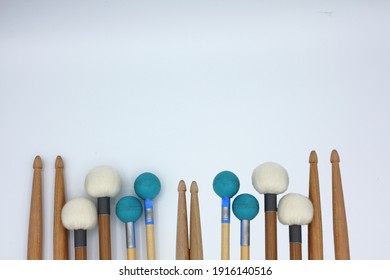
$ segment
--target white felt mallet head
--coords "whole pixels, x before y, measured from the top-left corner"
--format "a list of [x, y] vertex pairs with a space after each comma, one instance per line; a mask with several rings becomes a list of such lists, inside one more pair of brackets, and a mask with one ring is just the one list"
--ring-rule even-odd
[[278, 210], [278, 217], [280, 222], [285, 225], [289, 226], [290, 257], [291, 260], [302, 260], [302, 251], [301, 247], [302, 241], [302, 237], [301, 226], [309, 224], [312, 221], [314, 212], [312, 202], [305, 196], [298, 194], [294, 193], [290, 193], [282, 197], [283, 198], [279, 201]]
[[82, 260], [87, 259], [87, 236], [86, 231], [91, 229], [95, 227], [97, 222], [97, 213], [95, 205], [92, 201], [86, 198], [81, 197], [70, 200], [66, 203], [62, 209], [61, 216], [62, 222], [65, 228], [74, 231], [74, 237], [75, 259], [78, 260]]
[[90, 196], [97, 198], [97, 210], [99, 218], [99, 258], [102, 260], [111, 260], [110, 215], [110, 198], [115, 196], [119, 193], [121, 184], [120, 177], [116, 170], [109, 166], [98, 166], [91, 170], [87, 175], [85, 181], [85, 189]]

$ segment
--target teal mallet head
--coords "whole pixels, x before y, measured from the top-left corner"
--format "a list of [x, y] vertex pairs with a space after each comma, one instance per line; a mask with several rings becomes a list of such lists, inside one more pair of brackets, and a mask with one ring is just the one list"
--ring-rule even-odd
[[149, 172], [145, 172], [138, 176], [135, 181], [134, 185], [134, 189], [137, 195], [141, 198], [145, 200], [148, 199], [152, 200], [153, 199], [158, 195], [161, 189], [161, 185], [160, 181], [157, 176]]
[[234, 200], [232, 206], [232, 210], [235, 216], [240, 220], [251, 220], [256, 217], [259, 211], [259, 205], [258, 201], [253, 195], [249, 194], [239, 194]]
[[117, 202], [116, 207], [116, 214], [119, 219], [124, 223], [132, 222], [136, 222], [138, 220], [142, 213], [142, 205], [138, 198], [137, 198], [133, 196], [126, 196], [124, 197], [123, 197]]
[[213, 181], [213, 188], [216, 194], [222, 198], [230, 198], [234, 196], [238, 191], [240, 186], [240, 183], [238, 177], [233, 173], [229, 171], [223, 171], [218, 174], [215, 177]]

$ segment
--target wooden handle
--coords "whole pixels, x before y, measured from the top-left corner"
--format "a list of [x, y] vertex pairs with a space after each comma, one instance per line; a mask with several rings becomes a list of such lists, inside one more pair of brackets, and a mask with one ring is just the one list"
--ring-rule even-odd
[[339, 165], [340, 159], [338, 154], [336, 150], [333, 150], [331, 154], [332, 172], [332, 195], [333, 217], [333, 230], [334, 238], [335, 260], [349, 260], [350, 258], [348, 231], [344, 200], [342, 185], [341, 176]]
[[127, 248], [127, 259], [130, 260], [136, 260], [136, 248]]
[[76, 247], [75, 250], [75, 260], [87, 260], [87, 247]]
[[99, 233], [99, 256], [100, 260], [111, 260], [111, 246], [110, 225], [110, 215], [106, 214], [102, 214], [104, 215], [98, 215]]
[[63, 226], [61, 218], [61, 212], [63, 207], [65, 203], [64, 178], [63, 171], [64, 165], [61, 157], [58, 155], [55, 164], [56, 171], [55, 178], [55, 183], [54, 206], [54, 212], [53, 235], [53, 260], [68, 260], [68, 233], [67, 229]]
[[176, 260], [189, 260], [190, 256], [189, 255], [188, 232], [187, 210], [186, 201], [186, 188], [185, 181], [181, 180], [178, 187], [178, 204], [177, 217], [176, 240]]
[[266, 260], [277, 260], [277, 212], [273, 211], [268, 211], [266, 212], [265, 213], [265, 256]]
[[33, 165], [34, 171], [33, 178], [31, 199], [30, 210], [29, 226], [28, 239], [28, 243], [27, 260], [42, 260], [42, 161], [40, 157], [36, 155]]
[[203, 260], [203, 252], [202, 237], [201, 228], [200, 213], [198, 195], [198, 187], [195, 181], [191, 184], [190, 190], [191, 194], [190, 217], [190, 260]]
[[290, 260], [302, 260], [302, 244], [297, 242], [290, 242]]
[[323, 260], [323, 243], [322, 220], [321, 207], [320, 194], [319, 183], [318, 170], [317, 166], [318, 160], [316, 152], [312, 151], [310, 155], [309, 161], [310, 165], [309, 180], [309, 198], [313, 205], [314, 214], [312, 222], [308, 226], [308, 260]]
[[250, 246], [241, 246], [240, 255], [240, 259], [243, 260], [249, 260], [250, 258]]
[[154, 224], [147, 224], [146, 226], [146, 230], [147, 248], [147, 259], [150, 260], [154, 260], [156, 259], [155, 252], [155, 248], [154, 229]]
[[229, 260], [230, 258], [230, 223], [222, 223], [222, 229], [221, 227], [222, 232], [221, 245], [221, 260]]

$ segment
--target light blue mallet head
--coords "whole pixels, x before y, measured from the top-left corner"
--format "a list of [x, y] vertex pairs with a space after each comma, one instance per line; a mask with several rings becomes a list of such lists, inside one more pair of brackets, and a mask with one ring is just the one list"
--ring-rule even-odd
[[234, 200], [232, 206], [232, 210], [235, 216], [240, 220], [251, 220], [256, 217], [259, 211], [259, 205], [258, 201], [253, 195], [249, 194], [239, 194]]
[[117, 202], [116, 207], [116, 214], [119, 219], [124, 223], [132, 222], [136, 222], [138, 220], [142, 213], [142, 205], [140, 201], [136, 197], [132, 196], [126, 196], [124, 197], [123, 197]]
[[151, 173], [147, 172], [145, 172], [138, 176], [135, 181], [134, 185], [134, 189], [137, 195], [141, 198], [145, 200], [148, 199], [154, 199], [159, 193], [161, 189], [161, 185], [160, 181], [157, 176]]
[[240, 226], [241, 260], [249, 260], [250, 233], [250, 220], [256, 217], [259, 211], [259, 204], [257, 200], [253, 195], [249, 194], [239, 194], [234, 200], [232, 206], [234, 215], [240, 220]]
[[216, 194], [222, 198], [230, 198], [234, 196], [238, 191], [240, 186], [240, 183], [238, 177], [233, 173], [229, 171], [223, 171], [218, 174], [215, 177], [213, 181], [213, 188]]

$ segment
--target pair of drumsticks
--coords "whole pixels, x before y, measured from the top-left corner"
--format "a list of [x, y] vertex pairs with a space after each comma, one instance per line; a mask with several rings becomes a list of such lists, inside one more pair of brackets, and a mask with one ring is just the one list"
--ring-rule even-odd
[[187, 190], [185, 182], [181, 180], [178, 186], [178, 205], [177, 220], [176, 243], [176, 260], [203, 260], [203, 251], [201, 227], [199, 203], [198, 193], [199, 189], [197, 183], [193, 181], [190, 188], [191, 195], [190, 206], [190, 235], [188, 236], [187, 208], [186, 197], [186, 190]]

